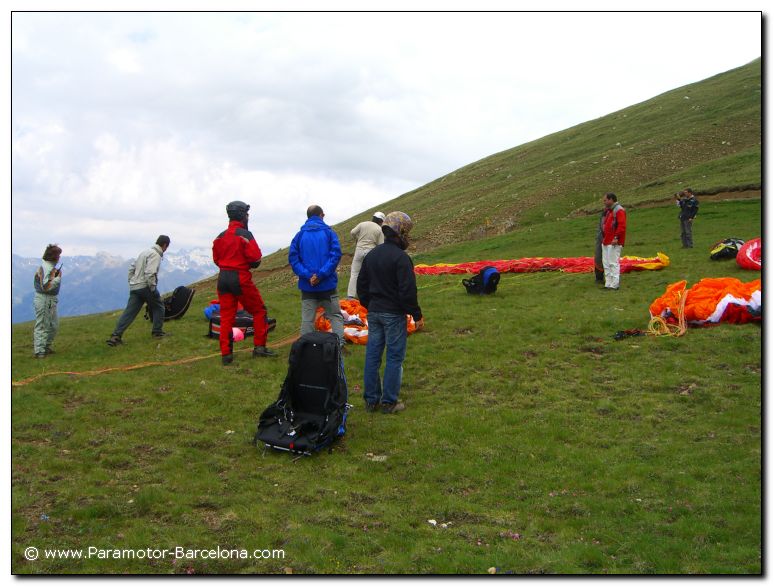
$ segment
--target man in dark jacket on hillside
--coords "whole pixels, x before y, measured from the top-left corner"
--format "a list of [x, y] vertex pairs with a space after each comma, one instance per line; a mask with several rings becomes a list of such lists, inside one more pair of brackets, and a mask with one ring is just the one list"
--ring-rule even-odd
[[691, 188], [687, 188], [674, 195], [680, 208], [679, 218], [681, 226], [681, 239], [683, 248], [693, 248], [692, 228], [694, 220], [698, 212], [699, 204]]
[[229, 223], [228, 228], [213, 241], [213, 260], [220, 270], [217, 283], [221, 320], [219, 339], [223, 366], [230, 365], [233, 361], [233, 327], [239, 302], [253, 317], [254, 341], [253, 357], [273, 357], [277, 354], [266, 347], [268, 327], [264, 302], [252, 279], [251, 269], [260, 266], [262, 254], [251, 232], [247, 229], [249, 217], [249, 205], [240, 201], [231, 201], [226, 207]]
[[[382, 413], [394, 413], [405, 409], [405, 405], [398, 401], [407, 341], [407, 314], [412, 315], [419, 330], [423, 325], [422, 312], [417, 299], [417, 291], [413, 263], [405, 251], [408, 246], [408, 235], [413, 226], [411, 218], [403, 212], [392, 212], [385, 217], [382, 226], [385, 242], [371, 250], [365, 257], [357, 282], [357, 292], [360, 303], [368, 309], [368, 338], [364, 371], [364, 397], [367, 411], [373, 412], [381, 405]], [[384, 371], [383, 384], [380, 380], [379, 370], [386, 345], [386, 363]]]
[[338, 336], [340, 345], [344, 345], [343, 317], [341, 311], [337, 289], [338, 280], [336, 271], [342, 255], [338, 235], [324, 221], [324, 212], [320, 206], [312, 205], [307, 210], [307, 221], [291, 241], [288, 259], [293, 271], [298, 277], [298, 287], [301, 291], [302, 301], [301, 335], [315, 331], [314, 323], [318, 306], [322, 306], [326, 318], [330, 321], [333, 332]]

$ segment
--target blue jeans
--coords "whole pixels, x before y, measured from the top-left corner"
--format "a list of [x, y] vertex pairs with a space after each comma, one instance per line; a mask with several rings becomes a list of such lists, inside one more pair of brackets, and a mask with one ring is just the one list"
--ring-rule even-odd
[[[367, 317], [368, 323], [368, 336], [364, 372], [364, 398], [367, 403], [372, 404], [383, 403], [388, 404], [397, 403], [402, 379], [402, 364], [406, 354], [407, 332], [407, 323], [406, 316], [388, 313], [369, 312]], [[385, 345], [386, 347], [386, 364], [384, 370], [383, 385], [380, 380], [379, 371]]]

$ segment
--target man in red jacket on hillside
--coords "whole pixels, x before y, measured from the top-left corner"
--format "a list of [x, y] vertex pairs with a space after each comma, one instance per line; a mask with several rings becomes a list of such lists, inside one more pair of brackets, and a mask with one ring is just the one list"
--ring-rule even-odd
[[232, 330], [239, 301], [253, 317], [254, 341], [253, 357], [273, 357], [277, 354], [266, 347], [268, 327], [264, 302], [252, 279], [251, 269], [260, 266], [262, 254], [252, 234], [247, 230], [250, 206], [240, 201], [232, 201], [226, 207], [229, 223], [227, 230], [221, 233], [213, 242], [213, 260], [220, 270], [217, 285], [221, 315], [220, 346], [223, 366], [230, 365], [233, 361], [233, 337]]
[[620, 262], [621, 250], [625, 243], [626, 227], [626, 213], [624, 209], [617, 201], [617, 197], [613, 192], [605, 194], [603, 199], [605, 210], [603, 222], [602, 254], [605, 279], [605, 290], [619, 290]]

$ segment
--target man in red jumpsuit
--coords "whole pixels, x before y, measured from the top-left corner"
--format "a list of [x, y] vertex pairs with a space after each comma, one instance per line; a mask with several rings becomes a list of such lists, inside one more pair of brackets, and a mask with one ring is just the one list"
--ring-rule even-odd
[[620, 281], [620, 258], [622, 249], [625, 243], [626, 229], [626, 213], [624, 209], [617, 201], [617, 197], [614, 193], [610, 192], [605, 195], [603, 200], [605, 209], [602, 225], [603, 234], [602, 241], [602, 254], [605, 282], [604, 290], [618, 290]]
[[252, 279], [251, 269], [260, 266], [262, 254], [252, 234], [247, 230], [250, 206], [240, 201], [232, 201], [226, 207], [229, 223], [227, 230], [221, 233], [213, 242], [213, 260], [220, 269], [217, 286], [221, 313], [220, 346], [223, 366], [233, 363], [233, 337], [232, 330], [239, 301], [253, 317], [254, 341], [253, 357], [273, 357], [277, 354], [266, 347], [268, 327], [264, 302]]

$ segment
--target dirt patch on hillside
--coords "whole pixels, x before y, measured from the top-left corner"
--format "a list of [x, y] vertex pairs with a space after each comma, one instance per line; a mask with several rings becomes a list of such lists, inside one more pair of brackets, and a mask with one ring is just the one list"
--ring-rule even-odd
[[[696, 194], [697, 199], [701, 202], [713, 202], [739, 200], [746, 200], [761, 199], [762, 195], [762, 190], [747, 190], [743, 191], [728, 191], [711, 194]], [[630, 208], [635, 209], [658, 207], [669, 205], [675, 202], [674, 197], [667, 197], [654, 200], [649, 200], [631, 205]]]
[[751, 190], [731, 192], [722, 192], [711, 195], [700, 195], [698, 196], [701, 201], [721, 201], [747, 199], [760, 199], [762, 196], [762, 191], [758, 189], [756, 190]]
[[[727, 190], [710, 193], [697, 192], [696, 196], [699, 202], [714, 202], [744, 200], [761, 200], [763, 191], [759, 188], [749, 189]], [[658, 198], [630, 203], [628, 205], [624, 202], [625, 207], [631, 210], [649, 208], [670, 206], [675, 204], [675, 200], [673, 196], [666, 196]], [[599, 214], [600, 210], [587, 210], [582, 208], [573, 211], [567, 216], [571, 218], [588, 216]]]

